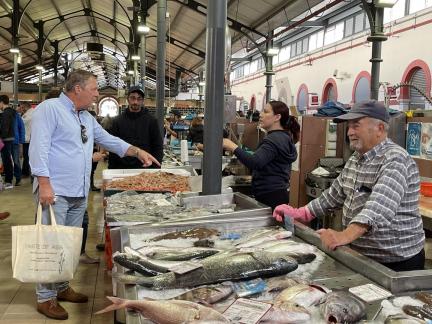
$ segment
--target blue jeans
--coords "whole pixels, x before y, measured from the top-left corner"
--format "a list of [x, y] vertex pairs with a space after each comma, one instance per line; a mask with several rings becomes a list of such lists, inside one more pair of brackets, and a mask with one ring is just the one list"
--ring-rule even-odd
[[20, 158], [20, 148], [19, 150], [20, 145], [18, 144], [13, 144], [13, 148], [12, 155], [14, 167], [13, 168], [13, 172], [17, 183], [21, 181], [22, 173]]
[[[52, 205], [55, 215], [57, 224], [60, 225], [80, 227], [82, 226], [84, 213], [87, 207], [87, 197], [74, 197], [56, 196], [56, 200], [54, 205]], [[57, 283], [38, 283], [36, 288], [37, 300], [39, 304], [49, 300], [57, 297], [57, 292], [62, 291], [68, 288], [70, 282], [61, 282]], [[42, 224], [50, 224], [49, 209], [43, 207]]]

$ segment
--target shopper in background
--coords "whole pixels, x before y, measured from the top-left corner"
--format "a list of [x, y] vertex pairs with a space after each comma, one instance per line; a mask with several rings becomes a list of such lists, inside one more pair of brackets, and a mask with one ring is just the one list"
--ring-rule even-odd
[[[94, 143], [99, 144], [121, 156], [133, 156], [137, 158], [147, 167], [154, 163], [159, 166], [158, 161], [147, 152], [129, 144], [122, 140], [107, 133], [91, 115], [86, 111], [98, 98], [98, 89], [96, 76], [89, 72], [81, 70], [75, 70], [68, 75], [65, 82], [64, 91], [58, 98], [46, 100], [36, 107], [32, 120], [32, 130], [29, 154], [31, 170], [35, 178], [33, 186], [34, 192], [40, 202], [44, 207], [42, 220], [43, 224], [49, 224], [48, 210], [47, 205], [52, 205], [55, 213], [57, 224], [61, 225], [81, 227], [84, 213], [86, 209], [90, 183], [90, 174]], [[54, 284], [37, 283], [37, 311], [50, 318], [65, 320], [69, 317], [67, 311], [57, 303], [58, 300], [79, 303], [84, 303], [88, 301], [88, 296], [76, 292], [70, 287], [68, 281]]]
[[21, 110], [22, 114], [22, 118], [24, 123], [25, 131], [25, 140], [23, 144], [23, 153], [22, 172], [22, 176], [25, 177], [29, 177], [31, 174], [29, 162], [29, 158], [28, 153], [30, 140], [31, 130], [31, 120], [34, 109], [31, 108], [31, 106], [30, 102], [22, 102], [20, 105]]
[[[143, 107], [144, 99], [144, 92], [142, 88], [138, 86], [133, 86], [129, 89], [127, 98], [129, 106], [124, 113], [114, 118], [110, 130], [111, 134], [120, 138], [135, 146], [148, 152], [161, 162], [163, 157], [163, 140], [157, 120], [149, 113], [147, 109]], [[108, 169], [138, 169], [143, 167], [142, 163], [134, 157], [120, 157], [114, 153], [110, 153], [108, 161]], [[157, 167], [154, 163], [151, 167]]]
[[192, 144], [204, 143], [203, 142], [203, 133], [204, 131], [203, 126], [203, 122], [202, 118], [196, 117], [191, 121], [191, 123], [187, 140], [192, 142]]
[[14, 109], [9, 106], [9, 97], [6, 95], [0, 95], [0, 110], [4, 111], [0, 116], [0, 137], [4, 143], [4, 147], [1, 151], [1, 155], [4, 169], [5, 176], [5, 180], [4, 189], [12, 189], [13, 187], [12, 180], [13, 182], [13, 162], [12, 158], [14, 139], [15, 139], [14, 128], [15, 119], [16, 113]]
[[14, 138], [12, 154], [13, 162], [13, 171], [15, 179], [15, 186], [20, 186], [21, 182], [22, 173], [20, 157], [21, 158], [23, 154], [23, 145], [25, 141], [25, 128], [24, 123], [19, 111], [15, 111], [14, 126]]
[[384, 105], [373, 100], [357, 103], [349, 113], [335, 118], [334, 122], [348, 122], [348, 135], [351, 149], [355, 151], [347, 162], [341, 174], [323, 194], [302, 208], [293, 208], [288, 205], [277, 206], [273, 216], [280, 221], [285, 216], [307, 223], [315, 217], [322, 217], [331, 210], [343, 208], [342, 222], [344, 230], [339, 232], [331, 229], [322, 229], [318, 230], [323, 245], [327, 248], [333, 250], [339, 246], [350, 244], [353, 249], [396, 271], [420, 270], [424, 268], [425, 256], [424, 246], [425, 238], [422, 220], [418, 206], [420, 178], [417, 166], [414, 160], [404, 149], [387, 138], [390, 117]]
[[223, 148], [234, 153], [239, 160], [241, 162], [252, 171], [252, 190], [256, 200], [264, 204], [269, 206], [273, 209], [278, 205], [289, 202], [289, 187], [290, 181], [291, 165], [297, 158], [297, 152], [295, 144], [299, 140], [300, 132], [300, 126], [295, 118], [289, 115], [289, 109], [286, 104], [280, 101], [270, 101], [264, 108], [259, 120], [261, 127], [268, 133], [260, 144], [254, 154], [249, 154], [229, 139], [223, 139]]

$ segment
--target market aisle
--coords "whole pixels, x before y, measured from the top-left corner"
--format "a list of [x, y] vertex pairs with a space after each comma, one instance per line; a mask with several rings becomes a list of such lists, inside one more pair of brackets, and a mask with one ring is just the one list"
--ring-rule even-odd
[[34, 222], [34, 204], [31, 193], [30, 179], [23, 179], [21, 186], [0, 193], [0, 201], [1, 211], [9, 211], [12, 215], [7, 219], [0, 222], [0, 324], [11, 323], [17, 324], [66, 323], [86, 324], [91, 323], [101, 324], [113, 323], [113, 313], [93, 316], [94, 312], [103, 308], [109, 304], [104, 296], [112, 294], [111, 278], [105, 269], [105, 262], [103, 258], [103, 253], [96, 250], [95, 246], [100, 240], [102, 233], [102, 206], [100, 193], [91, 194], [89, 200], [89, 214], [90, 218], [89, 233], [86, 250], [90, 256], [100, 258], [102, 263], [88, 265], [80, 264], [76, 276], [70, 285], [75, 289], [88, 295], [90, 301], [85, 304], [73, 304], [65, 302], [60, 303], [69, 313], [69, 320], [63, 321], [50, 320], [36, 311], [36, 301], [34, 284], [22, 284], [12, 278], [11, 261], [11, 226], [31, 224]]

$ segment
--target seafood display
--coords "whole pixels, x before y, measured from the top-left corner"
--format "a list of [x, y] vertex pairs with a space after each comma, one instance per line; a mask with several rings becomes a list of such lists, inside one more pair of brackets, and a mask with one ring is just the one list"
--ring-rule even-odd
[[173, 192], [171, 193], [190, 191], [189, 178], [188, 176], [177, 175], [172, 173], [159, 171], [157, 172], [144, 172], [138, 175], [125, 177], [125, 178], [113, 181], [105, 185], [106, 188], [112, 188], [126, 190], [157, 191], [158, 192]]
[[191, 202], [191, 198], [181, 198], [171, 193], [140, 193], [131, 190], [117, 193], [105, 198], [105, 202], [106, 206], [105, 211], [107, 219], [111, 222], [136, 222], [151, 223], [173, 221], [182, 221], [186, 219], [191, 219], [199, 217], [210, 217], [216, 215], [231, 215], [253, 210], [257, 211], [264, 208], [242, 198], [238, 204], [236, 200], [241, 194], [222, 194], [216, 202], [211, 200], [204, 202], [198, 200], [203, 198], [201, 196]]
[[334, 292], [327, 294], [325, 298], [325, 302], [321, 305], [320, 309], [323, 316], [327, 321], [329, 323], [355, 323], [363, 319], [366, 315], [366, 307], [364, 303], [357, 298], [352, 294], [348, 292], [341, 291], [339, 292]]

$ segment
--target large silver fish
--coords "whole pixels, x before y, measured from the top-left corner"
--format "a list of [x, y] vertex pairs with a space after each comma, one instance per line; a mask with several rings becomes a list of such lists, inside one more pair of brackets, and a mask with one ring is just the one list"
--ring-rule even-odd
[[394, 314], [396, 315], [391, 315], [386, 318], [384, 322], [384, 324], [425, 324], [426, 322], [422, 320], [414, 318], [410, 316], [402, 314]]
[[295, 286], [299, 284], [309, 285], [310, 283], [308, 280], [296, 277], [278, 276], [279, 277], [268, 278], [270, 279], [266, 280], [267, 284], [267, 291], [271, 292], [285, 290], [283, 289], [289, 288]]
[[140, 263], [140, 257], [133, 255], [125, 253], [118, 253], [113, 256], [113, 261], [118, 264], [126, 268], [137, 272], [143, 275], [150, 276], [154, 276], [160, 273], [160, 271], [156, 271], [153, 269], [149, 268], [143, 264]]
[[194, 323], [198, 323], [201, 321], [213, 321], [221, 323], [230, 323], [222, 314], [211, 308], [192, 302], [181, 300], [162, 300], [158, 301], [148, 300], [128, 300], [112, 297], [107, 297], [113, 304], [95, 313], [95, 314], [99, 314], [124, 308], [136, 310], [145, 317], [158, 324], [171, 324]]
[[164, 234], [154, 237], [149, 241], [153, 241], [168, 240], [174, 239], [181, 238], [192, 238], [203, 239], [219, 235], [219, 231], [214, 229], [202, 228], [192, 228], [190, 229], [181, 231], [177, 231]]
[[329, 323], [356, 323], [366, 316], [365, 308], [366, 310], [365, 304], [354, 296], [354, 295], [348, 292], [342, 291], [337, 292], [333, 292], [326, 295], [325, 302], [321, 305], [320, 310], [325, 319]]
[[128, 284], [137, 284], [157, 290], [162, 289], [193, 287], [206, 284], [210, 284], [230, 280], [250, 279], [260, 277], [276, 276], [288, 273], [297, 269], [298, 265], [297, 261], [291, 257], [278, 254], [269, 254], [261, 252], [255, 252], [251, 253], [221, 253], [205, 259], [201, 261], [202, 266], [187, 273], [180, 275], [171, 272], [162, 274], [152, 277], [125, 276], [121, 274], [113, 274], [119, 281]]
[[280, 324], [303, 323], [309, 323], [311, 318], [310, 312], [305, 308], [296, 304], [292, 303], [284, 302], [277, 306], [273, 306], [261, 319], [259, 323], [264, 324], [264, 323], [273, 324]]
[[141, 248], [138, 252], [154, 259], [170, 261], [183, 261], [195, 259], [202, 259], [220, 252], [220, 250], [211, 248], [197, 247], [191, 247], [182, 249], [174, 248], [169, 248], [161, 246], [150, 246]]
[[317, 305], [320, 301], [325, 295], [325, 292], [315, 287], [308, 285], [303, 284], [299, 284], [285, 289], [275, 298], [275, 306], [283, 303], [287, 303], [287, 302], [296, 304], [303, 307], [308, 307]]
[[265, 232], [262, 234], [251, 237], [248, 241], [242, 243], [238, 242], [235, 243], [238, 248], [246, 248], [255, 247], [263, 244], [264, 243], [269, 241], [280, 240], [290, 237], [292, 233], [283, 229], [277, 229], [279, 230], [274, 230], [269, 232]]

